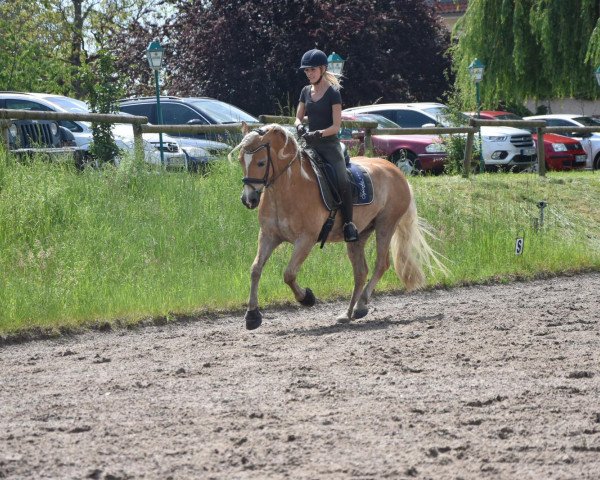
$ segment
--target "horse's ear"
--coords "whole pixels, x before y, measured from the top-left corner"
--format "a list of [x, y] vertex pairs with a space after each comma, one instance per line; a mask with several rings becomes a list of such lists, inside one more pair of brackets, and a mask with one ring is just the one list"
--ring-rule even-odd
[[242, 121], [242, 131], [243, 135], [247, 135], [249, 133], [250, 129], [245, 121]]

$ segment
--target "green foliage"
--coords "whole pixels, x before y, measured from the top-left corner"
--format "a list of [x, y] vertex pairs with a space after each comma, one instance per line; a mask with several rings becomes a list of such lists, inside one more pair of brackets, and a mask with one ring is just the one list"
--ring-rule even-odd
[[464, 17], [458, 22], [455, 34], [461, 37], [452, 49], [454, 69], [457, 89], [461, 92], [461, 99], [466, 108], [472, 109], [475, 102], [474, 84], [470, 78], [467, 67], [475, 57], [480, 59], [486, 66], [484, 78], [481, 84], [483, 108], [494, 109], [503, 104], [522, 104], [526, 98], [540, 99], [571, 97], [578, 98], [597, 98], [599, 93], [592, 74], [600, 60], [600, 42], [597, 24], [600, 16], [600, 6], [594, 0], [472, 0]]
[[[38, 161], [23, 165], [0, 153], [0, 333], [35, 327], [50, 328], [87, 325], [96, 321], [135, 321], [152, 316], [222, 309], [243, 309], [248, 295], [250, 266], [256, 252], [258, 226], [257, 212], [245, 209], [239, 201], [241, 171], [238, 163], [217, 162], [207, 177], [183, 173], [157, 174], [146, 170], [106, 168], [78, 173], [72, 166]], [[429, 275], [429, 285], [446, 285], [533, 276], [539, 273], [600, 269], [600, 222], [596, 208], [600, 182], [592, 172], [562, 174], [552, 172], [545, 180], [533, 175], [482, 174], [470, 179], [443, 176], [411, 178], [420, 215], [435, 227], [438, 238], [431, 245], [446, 258], [452, 276], [446, 278], [438, 272]], [[352, 282], [351, 268], [342, 243], [314, 250], [300, 273], [300, 284], [311, 286], [319, 298], [348, 297]], [[293, 297], [281, 277], [292, 250], [287, 244], [274, 253], [264, 270], [259, 292], [262, 304], [291, 302]], [[545, 229], [537, 231], [531, 226], [539, 213], [535, 203], [543, 199], [547, 201]], [[393, 272], [387, 272], [378, 290], [397, 290], [401, 286]], [[514, 255], [515, 235], [525, 233], [525, 254], [519, 258]], [[368, 243], [368, 259], [374, 260], [373, 241]]]
[[66, 64], [60, 58], [64, 52], [65, 38], [63, 33], [52, 27], [61, 20], [55, 13], [44, 10], [38, 2], [32, 2], [28, 0], [11, 0], [7, 2], [0, 2], [0, 67], [0, 90], [19, 91], [38, 91], [59, 92], [61, 88], [61, 81], [67, 75], [68, 69]]
[[[89, 102], [90, 110], [95, 113], [110, 114], [119, 112], [118, 99], [122, 97], [124, 89], [123, 82], [115, 68], [112, 56], [109, 52], [102, 50], [97, 53], [95, 62], [85, 67], [83, 77], [86, 89], [89, 93]], [[90, 152], [97, 160], [104, 163], [113, 161], [120, 152], [115, 142], [112, 132], [112, 125], [108, 123], [92, 123], [93, 141]]]

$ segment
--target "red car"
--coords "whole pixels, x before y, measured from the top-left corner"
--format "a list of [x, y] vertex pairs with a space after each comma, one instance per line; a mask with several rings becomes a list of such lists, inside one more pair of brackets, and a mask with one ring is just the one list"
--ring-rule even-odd
[[[584, 168], [587, 160], [587, 155], [580, 142], [572, 138], [566, 136], [555, 134], [545, 133], [543, 136], [546, 166], [547, 169], [554, 170], [568, 170], [580, 168]], [[523, 118], [511, 112], [499, 111], [481, 111], [479, 116], [483, 119], [504, 120], [520, 120]], [[532, 130], [533, 139], [537, 142], [537, 134]], [[474, 116], [477, 114], [469, 111], [468, 115]]]
[[[407, 174], [414, 174], [424, 172], [442, 172], [447, 156], [444, 145], [439, 137], [435, 135], [372, 135], [374, 154], [387, 158], [394, 163]], [[347, 128], [343, 127], [340, 132], [340, 140], [350, 149], [358, 147], [358, 155], [364, 155], [364, 130]], [[350, 114], [342, 113], [342, 120], [353, 121], [363, 121], [378, 122], [378, 128], [400, 128], [396, 123], [380, 115], [372, 114]]]

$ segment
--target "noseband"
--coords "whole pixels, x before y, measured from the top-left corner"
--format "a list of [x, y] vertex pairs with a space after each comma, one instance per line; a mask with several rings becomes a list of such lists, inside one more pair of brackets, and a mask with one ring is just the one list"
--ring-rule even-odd
[[[242, 181], [244, 185], [250, 186], [252, 188], [260, 195], [264, 189], [274, 184], [275, 180], [289, 168], [298, 155], [298, 152], [279, 174], [275, 175], [275, 171], [271, 155], [270, 143], [268, 142], [258, 146], [256, 149], [244, 153], [253, 155], [262, 149], [265, 148], [267, 152], [267, 163], [264, 176], [261, 178], [243, 177]], [[259, 135], [264, 136], [267, 132], [261, 129], [257, 129], [255, 130]], [[256, 189], [253, 184], [259, 184], [265, 186], [262, 188]], [[273, 172], [273, 176], [272, 180], [269, 180], [269, 176], [271, 169]]]

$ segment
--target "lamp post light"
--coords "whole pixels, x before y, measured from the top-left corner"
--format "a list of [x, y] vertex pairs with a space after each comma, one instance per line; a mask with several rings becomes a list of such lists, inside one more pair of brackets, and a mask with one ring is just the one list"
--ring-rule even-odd
[[[485, 67], [483, 63], [479, 60], [476, 57], [468, 67], [471, 78], [475, 83], [476, 89], [477, 117], [479, 120], [480, 116], [481, 107], [480, 88], [480, 82], [482, 81]], [[480, 171], [483, 172], [485, 171], [485, 164], [482, 151], [481, 134], [481, 127], [479, 127], [479, 140], [480, 162]]]
[[334, 52], [327, 57], [328, 62], [328, 70], [332, 72], [335, 76], [340, 77], [342, 74], [345, 60], [338, 54]]
[[[159, 71], [162, 65], [164, 54], [164, 50], [158, 40], [154, 40], [148, 45], [146, 52], [147, 58], [150, 68], [154, 70], [156, 92], [157, 104], [157, 119], [160, 126], [163, 122], [160, 101]], [[163, 137], [161, 132], [159, 132], [159, 141], [161, 164], [164, 167]]]

